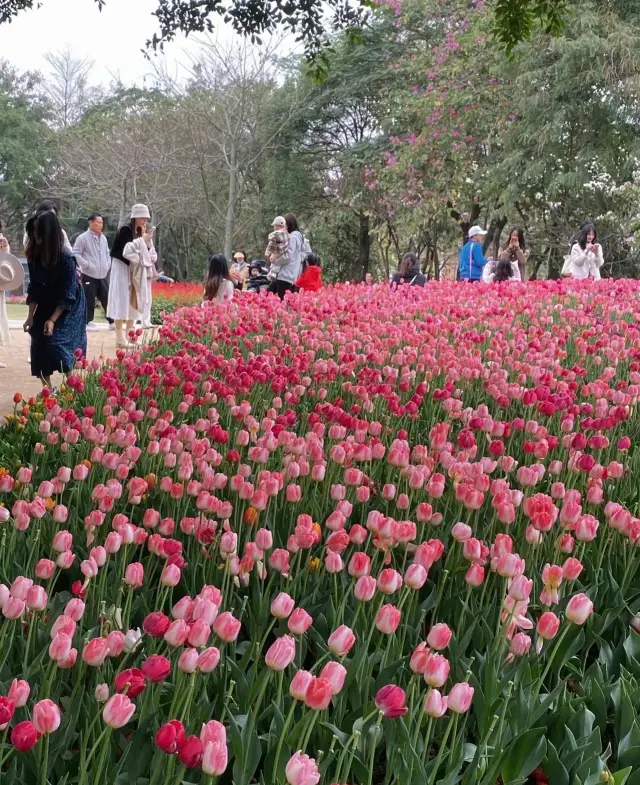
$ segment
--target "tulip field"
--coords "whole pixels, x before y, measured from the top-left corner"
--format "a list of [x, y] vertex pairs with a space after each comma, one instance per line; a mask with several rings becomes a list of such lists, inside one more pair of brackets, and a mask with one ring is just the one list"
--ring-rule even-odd
[[59, 392], [17, 402], [0, 437], [0, 782], [4, 785], [457, 785], [640, 785], [640, 578], [638, 574], [640, 531], [640, 287], [636, 281], [471, 285], [444, 282], [392, 292], [385, 286], [343, 285], [286, 299], [245, 295], [224, 306], [184, 308], [166, 316], [157, 341], [105, 361], [85, 359]]

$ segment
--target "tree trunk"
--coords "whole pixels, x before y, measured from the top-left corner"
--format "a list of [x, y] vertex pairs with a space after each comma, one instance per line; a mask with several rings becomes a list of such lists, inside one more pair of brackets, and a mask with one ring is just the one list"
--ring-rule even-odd
[[236, 210], [238, 186], [238, 174], [236, 156], [236, 148], [235, 141], [232, 140], [229, 161], [229, 180], [228, 203], [225, 221], [225, 256], [230, 260], [232, 256], [235, 231]]
[[500, 236], [507, 222], [506, 217], [500, 217], [492, 220], [487, 233], [484, 239], [483, 246], [483, 253], [486, 254], [488, 250], [492, 248], [493, 257], [497, 258], [499, 248]]
[[120, 227], [124, 225], [126, 220], [127, 198], [128, 200], [127, 189], [127, 182], [126, 177], [123, 182], [122, 197], [122, 201], [120, 207], [119, 222], [118, 226]]
[[361, 272], [361, 276], [360, 280], [364, 280], [366, 275], [369, 271], [370, 263], [370, 256], [371, 244], [369, 215], [361, 213], [359, 217], [359, 267]]

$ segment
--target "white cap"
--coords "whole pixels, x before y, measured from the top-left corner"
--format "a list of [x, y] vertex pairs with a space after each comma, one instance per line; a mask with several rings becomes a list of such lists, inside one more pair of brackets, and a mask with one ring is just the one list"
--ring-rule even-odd
[[476, 225], [469, 230], [468, 236], [471, 238], [475, 236], [487, 236], [487, 231]]
[[286, 228], [287, 224], [285, 218], [281, 216], [277, 216], [274, 220], [272, 225], [275, 227], [279, 227]]

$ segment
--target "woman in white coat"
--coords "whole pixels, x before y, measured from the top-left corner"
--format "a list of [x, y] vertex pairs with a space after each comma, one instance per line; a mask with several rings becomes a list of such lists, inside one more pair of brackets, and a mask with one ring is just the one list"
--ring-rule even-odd
[[107, 316], [115, 321], [117, 347], [128, 349], [131, 345], [128, 339], [137, 320], [142, 319], [150, 313], [151, 279], [150, 274], [153, 268], [156, 255], [153, 246], [152, 234], [148, 227], [150, 216], [149, 208], [142, 204], [135, 204], [132, 209], [130, 224], [121, 227], [111, 250], [112, 264], [110, 280]]
[[603, 253], [601, 245], [597, 243], [597, 233], [594, 225], [587, 223], [582, 228], [578, 240], [572, 247], [570, 256], [562, 273], [575, 279], [584, 279], [591, 278], [595, 280], [601, 280], [600, 270], [604, 263]]

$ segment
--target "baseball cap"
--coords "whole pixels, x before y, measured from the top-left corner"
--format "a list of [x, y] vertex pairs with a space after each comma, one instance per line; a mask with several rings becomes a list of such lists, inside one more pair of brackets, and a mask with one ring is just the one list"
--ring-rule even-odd
[[487, 235], [487, 231], [476, 225], [472, 227], [471, 227], [469, 231], [469, 237], [480, 236], [485, 236]]

